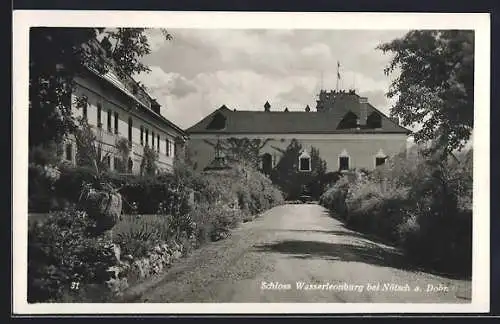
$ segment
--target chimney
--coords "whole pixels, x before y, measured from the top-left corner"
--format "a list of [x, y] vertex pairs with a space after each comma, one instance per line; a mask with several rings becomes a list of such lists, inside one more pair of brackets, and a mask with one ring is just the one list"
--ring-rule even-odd
[[368, 105], [368, 101], [367, 97], [361, 97], [359, 98], [360, 116], [360, 120], [359, 124], [362, 126], [365, 126], [367, 122]]
[[306, 112], [310, 112], [310, 108], [308, 104], [305, 109]]
[[271, 106], [267, 100], [266, 103], [264, 105], [265, 111], [268, 112], [270, 111], [270, 108]]

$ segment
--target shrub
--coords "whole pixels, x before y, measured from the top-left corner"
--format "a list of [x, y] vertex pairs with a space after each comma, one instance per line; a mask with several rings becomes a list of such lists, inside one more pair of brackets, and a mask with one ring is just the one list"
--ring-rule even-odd
[[97, 181], [96, 174], [95, 170], [89, 167], [65, 167], [61, 169], [61, 174], [59, 180], [55, 184], [55, 195], [60, 198], [70, 202], [77, 202], [79, 198], [81, 191], [83, 183], [89, 183], [97, 185]]
[[204, 194], [204, 200], [210, 203], [220, 203], [238, 207], [243, 210], [244, 213], [248, 213], [254, 215], [279, 204], [283, 203], [284, 199], [282, 194], [265, 175], [258, 171], [248, 167], [244, 167], [240, 165], [235, 165], [233, 169], [226, 172], [206, 173], [207, 182], [203, 190]]
[[132, 204], [136, 205], [138, 214], [155, 214], [160, 212], [162, 214], [170, 214], [179, 213], [186, 214], [192, 208], [189, 196], [192, 190], [183, 183], [179, 183], [178, 180], [171, 175], [162, 175], [151, 177], [130, 177], [125, 185], [121, 188], [120, 193], [126, 202], [124, 205], [124, 212], [128, 214], [132, 212]]
[[348, 176], [342, 176], [334, 185], [328, 188], [325, 192], [320, 198], [320, 204], [333, 211], [341, 217], [345, 219], [347, 218], [347, 210], [346, 199], [350, 185], [350, 181]]
[[[173, 175], [162, 175], [151, 177], [129, 177], [125, 179], [108, 174], [104, 178], [118, 185], [124, 185], [120, 192], [127, 203], [138, 205], [138, 214], [160, 214], [143, 216], [133, 215], [126, 216], [112, 228], [112, 237], [106, 238], [96, 235], [96, 223], [83, 212], [73, 209], [52, 213], [45, 221], [33, 223], [29, 230], [29, 302], [102, 300], [110, 293], [117, 293], [131, 281], [159, 272], [173, 260], [188, 252], [192, 248], [205, 242], [220, 240], [229, 235], [229, 231], [245, 219], [251, 219], [256, 214], [283, 202], [283, 195], [276, 189], [268, 178], [259, 172], [247, 167], [236, 166], [227, 173], [199, 174], [187, 168], [177, 167]], [[83, 183], [96, 181], [94, 170], [86, 168], [65, 168], [57, 184], [57, 193], [69, 200], [77, 201]], [[84, 295], [76, 294], [70, 290], [73, 283], [78, 283]], [[192, 189], [197, 191], [197, 204], [192, 204]]]
[[355, 228], [365, 230], [396, 243], [399, 237], [398, 227], [406, 218], [404, 211], [409, 203], [408, 198], [410, 188], [397, 186], [388, 181], [382, 182], [374, 182], [367, 178], [357, 180], [354, 184], [350, 186], [346, 201], [348, 211], [347, 224]]
[[443, 271], [470, 274], [472, 253], [472, 150], [455, 158], [444, 159], [439, 151], [415, 150], [408, 155], [402, 154], [391, 159], [371, 173], [359, 172], [349, 173], [343, 176], [321, 196], [320, 203], [344, 218], [350, 227], [377, 235], [401, 246], [414, 261]]
[[115, 263], [114, 247], [111, 241], [101, 236], [95, 237], [92, 230], [95, 224], [85, 213], [74, 209], [70, 209], [50, 214], [47, 219], [29, 228], [28, 237], [28, 302], [54, 302], [59, 301], [70, 292], [75, 282], [80, 287], [97, 284], [103, 284], [109, 277], [108, 268]]
[[298, 200], [305, 190], [317, 200], [323, 191], [326, 184], [323, 180], [327, 180], [326, 173], [327, 168], [326, 161], [321, 158], [319, 150], [313, 147], [307, 150], [310, 154], [311, 172], [300, 172], [298, 169], [298, 159], [304, 148], [300, 142], [293, 138], [285, 150], [282, 151], [282, 155], [276, 166], [271, 172], [270, 177], [274, 184], [278, 185], [284, 193], [287, 200]]
[[148, 251], [152, 249], [154, 245], [167, 240], [167, 238], [171, 236], [171, 231], [166, 217], [162, 216], [127, 216], [113, 228], [113, 241], [120, 246], [122, 255], [131, 255], [134, 257], [142, 257], [146, 255]]
[[59, 206], [59, 201], [54, 196], [54, 185], [59, 176], [57, 169], [49, 166], [43, 166], [35, 164], [30, 164], [28, 170], [28, 177], [29, 181], [28, 186], [28, 210], [34, 212], [47, 212]]
[[196, 208], [191, 212], [191, 217], [195, 225], [194, 232], [198, 242], [201, 244], [211, 241], [216, 241], [226, 237], [231, 229], [238, 225], [242, 220], [242, 212], [236, 208], [232, 208], [221, 203], [215, 204], [210, 204], [204, 203], [196, 206]]

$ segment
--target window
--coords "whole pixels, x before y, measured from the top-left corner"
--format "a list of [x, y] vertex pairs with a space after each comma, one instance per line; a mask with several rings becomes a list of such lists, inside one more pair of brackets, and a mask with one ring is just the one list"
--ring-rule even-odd
[[155, 141], [155, 134], [152, 130], [152, 147], [154, 151]]
[[385, 164], [386, 158], [387, 157], [376, 157], [375, 162], [376, 167], [381, 165]]
[[109, 170], [111, 167], [111, 158], [108, 154], [105, 159], [106, 165], [108, 168]]
[[128, 120], [128, 136], [129, 146], [131, 146], [132, 142], [132, 132], [133, 122], [131, 117], [129, 117]]
[[350, 110], [339, 123], [337, 129], [349, 129], [356, 128], [358, 125], [358, 116], [352, 112]]
[[299, 171], [304, 172], [312, 171], [311, 170], [311, 159], [309, 154], [305, 151], [303, 151], [299, 157]]
[[87, 120], [87, 115], [88, 105], [87, 98], [84, 98], [82, 109], [82, 113], [84, 121], [85, 120]]
[[73, 159], [72, 144], [70, 143], [69, 142], [66, 146], [65, 155], [65, 159], [69, 161], [72, 161]]
[[157, 135], [157, 152], [160, 152], [160, 135]]
[[208, 126], [207, 125], [207, 129], [220, 130], [224, 129], [226, 126], [226, 118], [223, 114], [219, 113], [217, 113], [212, 119]]
[[123, 171], [121, 167], [121, 161], [119, 157], [114, 156], [113, 160], [114, 168], [115, 171], [121, 172]]
[[143, 126], [140, 126], [140, 143], [143, 147], [144, 143], [144, 130]]
[[146, 141], [146, 146], [150, 145], [149, 144], [149, 131], [147, 128], [145, 131], [145, 136], [146, 138], [145, 143]]
[[120, 133], [118, 131], [118, 127], [119, 115], [116, 111], [114, 114], [115, 119], [114, 122], [114, 126], [115, 134], [116, 134]]
[[133, 162], [131, 158], [128, 159], [128, 163], [127, 167], [129, 168], [127, 168], [129, 173], [132, 173], [133, 167]]
[[101, 104], [98, 103], [97, 106], [97, 126], [98, 128], [102, 128], [102, 123], [101, 118], [102, 108]]
[[262, 172], [267, 175], [271, 173], [272, 169], [272, 157], [269, 153], [265, 153], [262, 157]]
[[109, 110], [107, 112], [107, 128], [108, 132], [112, 132], [112, 112], [113, 111]]
[[300, 166], [299, 164], [300, 171], [310, 171], [310, 158], [306, 157], [302, 157], [301, 159], [300, 157]]
[[350, 169], [349, 168], [349, 157], [347, 156], [340, 156], [339, 159], [339, 170], [341, 171]]
[[101, 162], [102, 150], [100, 145], [98, 146], [97, 155], [97, 159], [100, 163]]
[[166, 139], [166, 155], [169, 156], [170, 156], [170, 141], [167, 137]]
[[376, 113], [378, 112], [374, 112], [368, 116], [367, 121], [367, 127], [370, 128], [380, 128], [382, 127], [381, 123], [382, 123], [380, 114]]

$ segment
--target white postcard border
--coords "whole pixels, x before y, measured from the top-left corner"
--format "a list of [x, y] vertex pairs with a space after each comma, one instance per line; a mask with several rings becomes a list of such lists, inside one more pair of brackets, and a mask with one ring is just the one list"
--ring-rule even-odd
[[[13, 247], [12, 251], [13, 271], [13, 314], [123, 314], [132, 312], [136, 314], [187, 314], [228, 313], [237, 314], [260, 313], [309, 313], [314, 314], [341, 313], [439, 313], [489, 312], [490, 256], [489, 166], [490, 56], [490, 18], [488, 13], [288, 13], [224, 12], [100, 11], [76, 11], [18, 10], [13, 12], [13, 159], [13, 224], [12, 231]], [[474, 151], [473, 258], [472, 303], [466, 304], [429, 304], [341, 303], [224, 303], [128, 304], [27, 304], [27, 217], [28, 106], [28, 95], [29, 29], [33, 26], [97, 27], [112, 27], [116, 26], [182, 28], [291, 29], [367, 29], [371, 30], [392, 29], [475, 29], [475, 126], [473, 144]]]

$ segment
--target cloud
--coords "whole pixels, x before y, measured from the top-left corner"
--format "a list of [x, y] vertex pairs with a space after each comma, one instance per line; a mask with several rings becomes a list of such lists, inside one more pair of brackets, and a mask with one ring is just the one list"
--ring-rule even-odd
[[363, 91], [359, 93], [359, 95], [365, 97], [369, 98], [369, 102], [376, 108], [380, 110], [382, 112], [387, 115], [389, 115], [389, 112], [391, 104], [387, 97], [385, 95], [386, 92], [382, 90], [375, 90], [371, 91]]
[[390, 84], [390, 78], [383, 74], [384, 67], [389, 63], [390, 58], [374, 48], [379, 44], [401, 36], [407, 31], [319, 30], [305, 30], [289, 29], [275, 30], [253, 29], [245, 30], [203, 29], [168, 29], [174, 38], [170, 41], [163, 41], [160, 30], [148, 30], [148, 36], [153, 52], [142, 60], [153, 69], [150, 74], [140, 76], [140, 81], [149, 87], [152, 96], [157, 97], [160, 103], [165, 105], [164, 115], [182, 127], [188, 127], [224, 104], [231, 108], [246, 110], [260, 110], [267, 99], [276, 110], [287, 106], [291, 110], [303, 110], [306, 104], [315, 109], [315, 97], [321, 86], [326, 89], [335, 89], [337, 81], [337, 60], [341, 63], [341, 89], [356, 88], [357, 92], [365, 95], [374, 106], [386, 113], [391, 103], [384, 95]]

